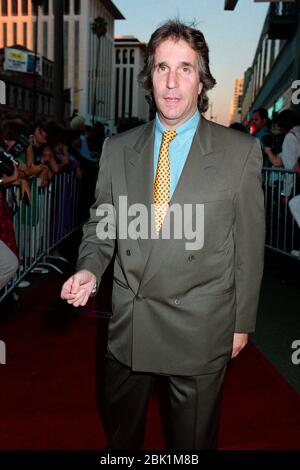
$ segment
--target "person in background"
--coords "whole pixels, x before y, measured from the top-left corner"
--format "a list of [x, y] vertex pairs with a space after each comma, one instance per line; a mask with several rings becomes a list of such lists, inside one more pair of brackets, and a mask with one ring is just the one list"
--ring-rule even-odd
[[102, 122], [96, 122], [94, 126], [91, 130], [87, 139], [88, 144], [90, 151], [94, 153], [93, 154], [97, 160], [99, 160], [101, 155], [103, 145], [105, 138], [105, 128]]
[[[290, 109], [281, 111], [276, 120], [277, 125], [284, 136], [281, 153], [275, 154], [271, 148], [266, 146], [265, 151], [272, 165], [276, 167], [284, 167], [285, 169], [295, 171], [297, 166], [299, 167], [298, 161], [300, 157], [300, 119], [296, 113]], [[299, 208], [299, 197], [296, 195], [300, 194], [300, 176], [295, 177], [291, 174], [285, 174], [283, 180], [284, 184], [282, 193], [283, 197], [283, 202], [286, 207], [288, 203], [291, 213], [297, 222], [294, 228], [294, 236], [292, 241], [290, 229], [287, 234], [287, 239], [290, 245], [293, 240], [293, 248], [291, 251], [291, 256], [300, 257], [300, 252], [299, 248], [300, 244], [300, 231], [298, 226]], [[294, 180], [296, 184], [294, 188]], [[292, 200], [290, 198], [294, 196]]]
[[80, 132], [80, 136], [81, 144], [79, 148], [77, 145], [77, 150], [81, 155], [83, 157], [80, 162], [80, 167], [82, 172], [82, 176], [80, 184], [80, 207], [79, 211], [83, 220], [87, 220], [89, 213], [89, 208], [95, 200], [94, 196], [95, 192], [95, 189], [99, 167], [98, 159], [94, 158], [93, 153], [89, 148], [87, 139], [85, 135], [85, 119], [79, 116], [75, 116], [71, 122], [71, 130], [75, 130]]
[[255, 130], [253, 136], [259, 139], [261, 147], [263, 154], [263, 167], [269, 167], [271, 166], [266, 154], [265, 153], [265, 147], [271, 147], [273, 139], [273, 134], [270, 129], [271, 125], [267, 110], [263, 108], [260, 108], [253, 111], [251, 121], [254, 126]]
[[79, 116], [75, 116], [72, 120], [70, 124], [70, 129], [80, 131], [81, 137], [80, 135], [81, 141], [81, 146], [79, 150], [82, 156], [87, 160], [93, 162], [95, 161], [90, 150], [89, 149], [87, 140], [86, 135], [86, 131], [85, 120], [83, 117]]
[[46, 121], [38, 120], [32, 127], [32, 132], [29, 137], [29, 145], [26, 152], [26, 170], [28, 176], [40, 176], [43, 181], [46, 181], [48, 176], [48, 167], [42, 163], [42, 155], [43, 151], [47, 144]]
[[247, 133], [247, 129], [246, 128], [243, 124], [238, 122], [236, 122], [232, 123], [229, 127], [232, 129], [234, 129], [242, 132]]
[[278, 116], [276, 120], [278, 126], [281, 132], [285, 135], [282, 146], [282, 151], [276, 155], [272, 150], [271, 146], [266, 146], [265, 151], [272, 165], [279, 167], [283, 166], [285, 168], [289, 170], [293, 170], [295, 166], [300, 155], [300, 120], [296, 113], [292, 110], [288, 109], [282, 111]]
[[[16, 120], [8, 120], [3, 122], [0, 131], [0, 143], [9, 154], [17, 143], [19, 138], [23, 133], [24, 129], [24, 125]], [[21, 198], [24, 198], [29, 204], [31, 200], [31, 191], [27, 180], [28, 176], [26, 165], [26, 157], [25, 155], [26, 149], [15, 158], [18, 162], [18, 169], [17, 167], [18, 178], [13, 181], [14, 185], [20, 186], [21, 194]]]
[[19, 262], [17, 257], [5, 243], [0, 239], [0, 290], [7, 285], [9, 281], [14, 275], [18, 269], [19, 265]]

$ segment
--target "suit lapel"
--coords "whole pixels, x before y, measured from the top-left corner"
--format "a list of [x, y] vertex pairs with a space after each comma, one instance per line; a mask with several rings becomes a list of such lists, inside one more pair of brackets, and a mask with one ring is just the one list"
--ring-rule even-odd
[[[205, 182], [207, 186], [207, 182], [208, 173], [204, 171], [207, 164], [206, 157], [213, 152], [211, 129], [208, 121], [201, 116], [200, 122], [194, 137], [190, 150], [180, 177], [170, 202], [170, 204], [181, 204], [187, 202], [193, 202], [191, 195], [193, 191], [197, 191], [201, 186], [201, 181], [206, 178]], [[146, 285], [160, 268], [162, 264], [168, 259], [168, 256], [172, 256], [174, 245], [174, 241], [170, 240], [163, 240], [160, 239], [152, 241], [152, 249], [145, 269], [143, 278], [141, 282], [141, 287]]]
[[[148, 218], [148, 226], [150, 231], [151, 215], [151, 205], [153, 202], [153, 170], [154, 138], [155, 122], [150, 122], [147, 126], [134, 146], [135, 147], [125, 147], [124, 151], [125, 157], [125, 172], [127, 188], [128, 202], [128, 208], [134, 204], [141, 204], [147, 208]], [[144, 259], [145, 263], [151, 246], [151, 240], [139, 239], [138, 240]]]

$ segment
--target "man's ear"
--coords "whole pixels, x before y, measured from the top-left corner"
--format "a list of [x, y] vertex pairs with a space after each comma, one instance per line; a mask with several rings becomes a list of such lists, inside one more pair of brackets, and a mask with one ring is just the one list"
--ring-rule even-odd
[[200, 81], [198, 91], [198, 95], [200, 95], [202, 91], [203, 87], [203, 83], [201, 82]]

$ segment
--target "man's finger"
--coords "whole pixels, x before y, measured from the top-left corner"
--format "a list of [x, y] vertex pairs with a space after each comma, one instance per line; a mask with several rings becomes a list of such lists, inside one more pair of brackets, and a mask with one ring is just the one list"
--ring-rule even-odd
[[85, 296], [85, 294], [80, 294], [76, 299], [74, 303], [73, 302], [74, 307], [76, 307], [80, 306]]
[[80, 306], [84, 298], [86, 293], [86, 289], [81, 288], [79, 292], [76, 294], [76, 298], [74, 300], [73, 305], [76, 307]]
[[82, 302], [81, 301], [81, 306], [85, 306], [89, 298], [89, 294], [87, 291], [86, 293]]
[[79, 282], [79, 281], [76, 276], [73, 276], [72, 284], [71, 289], [71, 293], [73, 294], [77, 294], [79, 290], [80, 285]]

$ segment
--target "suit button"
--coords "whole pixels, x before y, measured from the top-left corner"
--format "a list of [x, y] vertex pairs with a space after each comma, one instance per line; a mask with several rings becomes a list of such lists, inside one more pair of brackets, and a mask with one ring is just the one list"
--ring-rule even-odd
[[188, 260], [188, 262], [191, 262], [195, 260], [195, 256], [193, 255], [189, 255]]
[[127, 256], [131, 256], [131, 251], [132, 250], [128, 249], [126, 251]]
[[179, 298], [177, 298], [174, 300], [174, 304], [176, 305], [180, 305], [181, 301]]

